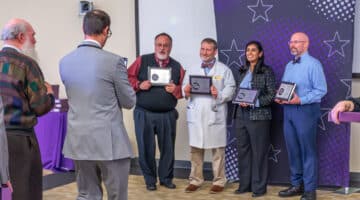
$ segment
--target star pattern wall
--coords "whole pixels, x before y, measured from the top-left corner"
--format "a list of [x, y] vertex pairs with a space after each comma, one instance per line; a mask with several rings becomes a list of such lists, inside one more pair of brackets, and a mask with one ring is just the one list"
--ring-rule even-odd
[[232, 39], [230, 46], [228, 49], [224, 49], [220, 50], [220, 53], [226, 57], [226, 59], [225, 64], [230, 67], [240, 68], [243, 64], [243, 60], [242, 58], [245, 54], [245, 50], [241, 49], [239, 49], [235, 40], [236, 39]]
[[341, 55], [339, 56], [345, 57], [344, 49], [350, 42], [350, 40], [344, 40], [340, 39], [340, 35], [339, 35], [338, 31], [336, 31], [333, 38], [330, 40], [324, 40], [324, 42], [329, 48], [328, 58], [336, 54]]
[[257, 0], [257, 3], [254, 5], [249, 5], [247, 6], [252, 13], [253, 13], [252, 20], [251, 19], [252, 23], [253, 23], [257, 21], [262, 19], [263, 20], [266, 22], [269, 22], [269, 18], [268, 13], [273, 6], [274, 5], [267, 5], [263, 3], [263, 0]]
[[[321, 111], [317, 127], [319, 162], [319, 183], [328, 185], [343, 186], [349, 183], [348, 163], [338, 163], [349, 158], [348, 152], [349, 146], [349, 129], [344, 130], [344, 126], [336, 126], [328, 120], [328, 115], [335, 103], [351, 95], [351, 69], [353, 45], [353, 25], [355, 9], [355, 0], [307, 0], [303, 1], [273, 0], [244, 0], [240, 1], [234, 0], [230, 1], [214, 0], [215, 6], [219, 52], [219, 59], [231, 68], [239, 68], [245, 62], [245, 44], [253, 39], [261, 42], [264, 48], [265, 63], [272, 68], [276, 76], [277, 86], [278, 86], [286, 65], [292, 58], [287, 43], [293, 33], [301, 31], [307, 33], [310, 39], [309, 53], [321, 62], [328, 86], [328, 92], [321, 100]], [[268, 159], [271, 173], [270, 182], [288, 182], [289, 170], [286, 145], [284, 140], [282, 124], [283, 116], [281, 106], [274, 104], [271, 134], [271, 145]], [[237, 179], [235, 169], [237, 163], [231, 160], [236, 152], [236, 135], [230, 131], [228, 135], [227, 157], [227, 179]], [[340, 156], [341, 159], [333, 159]]]

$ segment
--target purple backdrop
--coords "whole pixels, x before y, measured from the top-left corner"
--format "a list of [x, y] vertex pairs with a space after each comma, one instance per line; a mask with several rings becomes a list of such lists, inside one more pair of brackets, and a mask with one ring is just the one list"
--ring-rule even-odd
[[[353, 38], [353, 28], [355, 8], [355, 0], [342, 1], [330, 0], [325, 1], [309, 0], [300, 1], [296, 0], [214, 0], [217, 32], [219, 47], [219, 59], [230, 67], [237, 68], [244, 63], [244, 45], [251, 40], [258, 40], [263, 44], [265, 56], [265, 62], [272, 67], [275, 72], [278, 85], [286, 65], [292, 57], [289, 52], [287, 43], [292, 33], [300, 31], [308, 33], [310, 40], [310, 54], [319, 59], [323, 65], [328, 85], [328, 92], [321, 105], [322, 115], [318, 127], [319, 181], [320, 185], [349, 186], [349, 149], [350, 131], [349, 124], [335, 126], [327, 121], [327, 115], [332, 106], [338, 101], [350, 96], [351, 88]], [[283, 137], [282, 122], [282, 110], [281, 106], [273, 105], [274, 117], [272, 122], [270, 164], [270, 183], [289, 183], [289, 173], [287, 153]], [[234, 181], [238, 179], [237, 170], [236, 138], [232, 135], [231, 123], [229, 120], [226, 168], [227, 178]]]

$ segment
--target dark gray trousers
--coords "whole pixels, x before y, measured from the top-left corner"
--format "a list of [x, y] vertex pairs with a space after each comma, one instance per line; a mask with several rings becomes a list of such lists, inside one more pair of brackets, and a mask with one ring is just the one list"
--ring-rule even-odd
[[103, 180], [108, 196], [108, 200], [128, 200], [128, 178], [130, 170], [130, 158], [125, 158], [123, 159], [114, 160], [108, 161], [95, 161], [79, 160], [75, 160], [75, 166], [76, 180], [78, 188], [78, 195], [77, 200], [102, 200], [103, 195], [103, 191], [101, 185]]
[[[139, 162], [146, 184], [156, 184], [157, 180], [157, 172], [158, 171], [160, 183], [171, 183], [173, 178], [174, 164], [174, 153], [176, 133], [176, 122], [178, 115], [177, 111], [175, 109], [171, 111], [158, 113], [148, 111], [142, 108], [136, 107], [134, 113], [135, 130], [139, 154]], [[160, 153], [159, 165], [158, 170], [156, 170], [156, 164], [155, 153], [156, 148], [155, 137], [157, 136], [158, 145]]]
[[40, 152], [39, 147], [34, 131], [30, 132], [26, 132], [17, 130], [7, 130], [7, 134], [9, 154], [9, 166], [10, 180], [12, 184], [14, 190], [12, 194], [12, 200], [42, 200], [42, 165]]

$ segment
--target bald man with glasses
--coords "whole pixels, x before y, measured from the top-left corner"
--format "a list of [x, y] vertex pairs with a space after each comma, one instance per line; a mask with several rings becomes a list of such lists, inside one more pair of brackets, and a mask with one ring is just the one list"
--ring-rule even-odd
[[295, 92], [291, 100], [287, 101], [275, 99], [276, 102], [283, 105], [284, 115], [284, 122], [283, 127], [286, 144], [288, 152], [291, 176], [290, 175], [291, 186], [288, 188], [279, 192], [279, 197], [289, 197], [298, 195], [302, 195], [300, 200], [312, 200], [316, 199], [316, 191], [318, 179], [318, 173], [316, 139], [317, 124], [320, 116], [320, 102], [327, 92], [327, 86], [322, 64], [308, 53], [309, 43], [309, 38], [304, 32], [297, 32], [292, 35], [290, 41], [288, 42], [291, 54], [295, 57], [286, 66], [282, 81], [296, 84]]

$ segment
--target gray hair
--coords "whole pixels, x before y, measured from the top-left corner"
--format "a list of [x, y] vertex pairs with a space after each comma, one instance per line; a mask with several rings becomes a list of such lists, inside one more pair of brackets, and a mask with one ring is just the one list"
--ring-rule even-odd
[[18, 22], [20, 23], [16, 23], [9, 26], [4, 27], [1, 34], [1, 40], [9, 40], [16, 39], [17, 36], [21, 33], [26, 33], [27, 29], [26, 23], [22, 22]]

